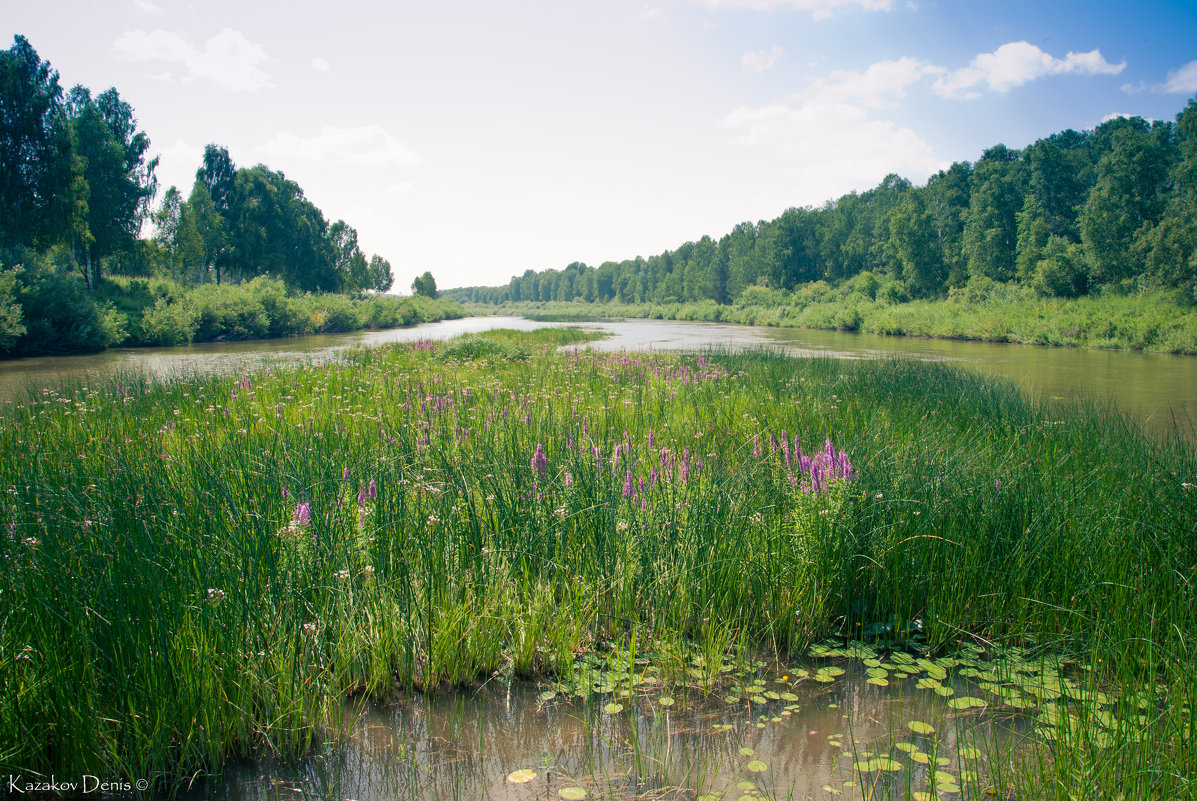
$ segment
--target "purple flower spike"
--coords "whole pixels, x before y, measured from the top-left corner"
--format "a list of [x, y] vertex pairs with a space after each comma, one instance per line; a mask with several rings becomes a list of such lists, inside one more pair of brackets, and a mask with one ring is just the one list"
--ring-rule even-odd
[[624, 497], [632, 497], [633, 493], [633, 482], [630, 467], [626, 473], [625, 480], [622, 491]]
[[368, 499], [373, 500], [376, 498], [376, 484], [374, 479], [371, 479], [368, 483], [367, 491], [367, 495]]
[[542, 446], [538, 443], [536, 450], [532, 458], [531, 466], [534, 472], [543, 480], [547, 471], [548, 461], [543, 452]]
[[292, 522], [298, 526], [306, 526], [310, 524], [311, 518], [311, 507], [309, 503], [305, 502], [297, 505], [293, 511]]

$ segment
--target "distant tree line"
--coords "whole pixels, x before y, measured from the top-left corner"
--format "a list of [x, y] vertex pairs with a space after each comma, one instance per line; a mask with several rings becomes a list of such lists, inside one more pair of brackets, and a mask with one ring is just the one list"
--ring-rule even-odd
[[[356, 231], [342, 220], [330, 224], [293, 181], [263, 165], [237, 169], [224, 147], [208, 145], [187, 198], [175, 187], [168, 188], [157, 211], [151, 211], [158, 187], [155, 172], [159, 159], [149, 157], [150, 140], [114, 87], [95, 97], [82, 85], [65, 92], [49, 62], [41, 60], [24, 36], [16, 36], [12, 48], [0, 52], [0, 251], [61, 249], [93, 290], [106, 270], [134, 275], [163, 274], [189, 284], [247, 280], [262, 274], [278, 278], [297, 290], [331, 292], [386, 291], [392, 284], [389, 262], [377, 255], [367, 258], [358, 246]], [[152, 218], [157, 234], [147, 241], [139, 238], [146, 218]]]
[[446, 290], [444, 294], [459, 301], [492, 304], [525, 301], [664, 303], [710, 300], [731, 304], [745, 288], [754, 285], [786, 290], [821, 279], [836, 284], [850, 279], [869, 293], [894, 301], [936, 297], [976, 280], [1028, 284], [1043, 296], [1078, 297], [1102, 288], [1178, 287], [1197, 292], [1197, 101], [1190, 100], [1174, 122], [1115, 117], [1091, 131], [1067, 130], [1037, 141], [1022, 151], [998, 145], [986, 150], [977, 163], [957, 162], [919, 187], [892, 173], [874, 189], [845, 195], [818, 208], [791, 208], [774, 220], [740, 224], [717, 241], [707, 236], [658, 255], [590, 266], [576, 261], [560, 270], [526, 271], [502, 286]]

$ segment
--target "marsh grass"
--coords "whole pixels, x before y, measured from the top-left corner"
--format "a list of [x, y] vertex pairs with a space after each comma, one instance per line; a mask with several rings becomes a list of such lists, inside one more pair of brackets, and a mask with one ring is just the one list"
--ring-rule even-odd
[[[570, 676], [580, 655], [617, 651], [633, 682], [637, 660], [659, 655], [662, 671], [691, 676], [695, 693], [725, 657], [761, 648], [792, 654], [829, 635], [948, 653], [964, 642], [1058, 659], [1126, 714], [1097, 741], [1082, 713], [1008, 772], [1028, 796], [1062, 798], [1096, 789], [1133, 797], [1185, 797], [1197, 772], [1194, 572], [1197, 567], [1197, 459], [1186, 443], [1154, 441], [1122, 418], [1083, 409], [1038, 406], [1011, 387], [932, 363], [797, 361], [766, 352], [677, 356], [556, 351], [586, 335], [557, 329], [528, 336], [499, 331], [442, 344], [423, 342], [356, 351], [344, 362], [156, 385], [52, 389], [0, 419], [0, 773], [147, 776], [163, 789], [257, 749], [301, 755], [330, 730], [350, 693], [375, 697], [468, 684], [493, 674]], [[851, 472], [821, 472], [803, 472], [800, 458], [850, 458]]]

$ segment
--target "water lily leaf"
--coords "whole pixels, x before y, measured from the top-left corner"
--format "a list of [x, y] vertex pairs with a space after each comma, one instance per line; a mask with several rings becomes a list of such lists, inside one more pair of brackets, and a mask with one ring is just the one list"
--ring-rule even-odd
[[907, 723], [907, 726], [910, 730], [918, 734], [928, 735], [935, 731], [934, 727], [922, 721], [912, 721]]
[[884, 687], [889, 686], [889, 681], [885, 678], [881, 678], [871, 677], [866, 680], [866, 683], [877, 686]]
[[562, 787], [558, 792], [559, 797], [565, 801], [580, 801], [588, 796], [586, 790], [580, 787]]
[[977, 707], [977, 708], [987, 706], [987, 702], [982, 699], [972, 696], [958, 696], [949, 701], [948, 704], [951, 708], [959, 710]]
[[553, 700], [556, 696], [556, 692], [552, 691], [546, 691], [541, 693], [540, 693], [538, 697], [540, 701], [545, 702]]
[[745, 766], [750, 772], [759, 773], [765, 772], [768, 768], [767, 764], [760, 760], [752, 760]]
[[960, 758], [965, 759], [974, 760], [980, 757], [981, 753], [978, 749], [969, 747], [959, 749], [957, 753]]
[[662, 706], [668, 707], [673, 706], [675, 702], [673, 698], [668, 696], [663, 696], [658, 699], [658, 703]]
[[746, 747], [742, 747], [739, 751], [740, 755], [745, 756], [752, 756], [754, 752], [753, 749]]
[[508, 774], [507, 779], [510, 783], [521, 784], [526, 783], [536, 778], [537, 774], [533, 771], [529, 769], [519, 769]]
[[792, 693], [788, 692], [780, 693], [780, 698], [785, 701], [792, 702], [798, 701], [798, 696]]
[[612, 702], [607, 704], [603, 707], [603, 711], [608, 714], [616, 714], [622, 711], [624, 708], [622, 704]]

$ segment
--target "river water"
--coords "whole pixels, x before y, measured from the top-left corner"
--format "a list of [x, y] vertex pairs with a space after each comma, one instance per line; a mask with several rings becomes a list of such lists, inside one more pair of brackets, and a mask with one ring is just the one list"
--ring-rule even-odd
[[[1043, 397], [1081, 400], [1117, 406], [1156, 433], [1169, 433], [1178, 425], [1183, 437], [1197, 440], [1197, 358], [1187, 356], [924, 339], [816, 330], [763, 328], [699, 322], [628, 320], [585, 323], [586, 327], [605, 331], [609, 337], [590, 346], [610, 350], [694, 350], [712, 346], [730, 348], [777, 347], [795, 356], [855, 359], [897, 356], [942, 361], [1012, 380], [1028, 392]], [[233, 373], [266, 364], [332, 359], [346, 347], [423, 339], [443, 339], [497, 327], [528, 329], [564, 323], [538, 323], [514, 317], [476, 317], [392, 330], [232, 343], [209, 343], [168, 348], [116, 349], [93, 355], [34, 358], [0, 361], [0, 406], [17, 402], [44, 387], [66, 382], [82, 385], [119, 376], [181, 377], [218, 372]]]

